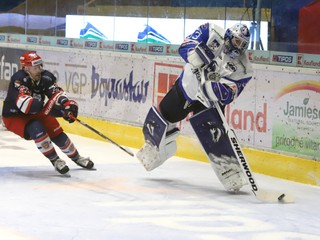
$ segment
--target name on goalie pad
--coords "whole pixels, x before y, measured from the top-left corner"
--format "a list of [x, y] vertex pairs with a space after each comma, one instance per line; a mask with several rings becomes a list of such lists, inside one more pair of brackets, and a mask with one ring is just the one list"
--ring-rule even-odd
[[214, 108], [210, 108], [199, 113], [195, 115], [190, 118], [190, 122], [196, 134], [210, 161], [211, 165], [218, 177], [220, 181], [224, 186], [228, 190], [238, 191], [242, 186], [248, 184], [244, 171], [240, 164], [242, 164], [238, 160], [238, 155], [235, 150], [230, 138], [216, 109]]
[[244, 170], [245, 170], [245, 172], [248, 177], [253, 190], [256, 191], [258, 191], [258, 188], [256, 184], [254, 178], [253, 180], [252, 174], [250, 170], [246, 160], [243, 154], [239, 144], [236, 138], [237, 137], [230, 137], [230, 139], [232, 143], [234, 148], [237, 155], [240, 160]]

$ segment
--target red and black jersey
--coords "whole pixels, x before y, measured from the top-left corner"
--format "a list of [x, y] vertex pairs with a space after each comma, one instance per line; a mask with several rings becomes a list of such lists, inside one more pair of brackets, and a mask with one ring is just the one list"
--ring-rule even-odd
[[46, 97], [50, 98], [58, 91], [62, 90], [56, 83], [56, 77], [50, 72], [46, 70], [42, 71], [41, 75], [41, 79], [36, 83], [32, 80], [28, 73], [23, 70], [19, 70], [19, 71], [12, 75], [9, 85], [7, 95], [4, 101], [3, 109], [2, 114], [5, 117], [13, 116], [19, 114], [34, 114], [41, 111], [43, 107]]

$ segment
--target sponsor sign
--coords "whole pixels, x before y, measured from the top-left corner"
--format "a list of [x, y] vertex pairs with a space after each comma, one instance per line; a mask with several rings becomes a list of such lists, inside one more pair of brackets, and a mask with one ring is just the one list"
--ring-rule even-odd
[[166, 45], [166, 54], [169, 55], [179, 55], [178, 48], [179, 50], [180, 45]]
[[149, 44], [148, 47], [148, 53], [151, 54], [165, 54], [166, 52], [166, 45], [162, 44], [161, 45], [159, 44], [155, 45], [153, 44]]
[[297, 54], [297, 66], [311, 68], [320, 68], [320, 59], [319, 55], [305, 54]]
[[119, 51], [130, 52], [131, 50], [131, 43], [125, 42], [115, 42], [114, 45], [114, 49], [115, 51]]
[[97, 49], [99, 48], [99, 44], [98, 41], [90, 40], [85, 40], [84, 43], [84, 47], [87, 48], [93, 49]]
[[272, 64], [281, 65], [296, 66], [296, 55], [295, 53], [291, 53], [275, 52], [270, 52], [271, 60], [270, 58], [270, 63]]
[[26, 38], [25, 42], [28, 44], [37, 44], [38, 42], [38, 37], [36, 36], [26, 36]]
[[254, 63], [269, 64], [270, 62], [270, 56], [269, 52], [265, 51], [257, 51], [249, 50], [248, 53], [249, 60]]
[[0, 42], [5, 42], [6, 40], [6, 34], [0, 34]]
[[[178, 45], [182, 43], [185, 37], [195, 31], [198, 27], [207, 22], [211, 22], [223, 28], [232, 26], [241, 20], [225, 20], [203, 19], [164, 18], [138, 17], [103, 16], [85, 15], [66, 15], [66, 38], [80, 38], [98, 40], [103, 40], [131, 42], [139, 42], [159, 44], [174, 44]], [[261, 43], [267, 51], [268, 45], [268, 21], [260, 21], [260, 35]], [[244, 24], [251, 25], [251, 21], [240, 21]]]
[[145, 43], [131, 43], [131, 52], [138, 53], [147, 53], [148, 49], [148, 45]]
[[19, 44], [23, 42], [24, 42], [23, 39], [24, 37], [25, 39], [25, 35], [11, 34], [7, 34], [7, 42], [10, 43], [15, 43]]
[[73, 48], [83, 48], [84, 46], [83, 40], [81, 39], [70, 39], [70, 47]]
[[54, 44], [56, 41], [57, 40], [53, 37], [41, 36], [39, 38], [39, 43], [40, 45], [44, 45], [49, 46], [54, 45]]
[[165, 95], [173, 85], [181, 73], [183, 69], [183, 64], [179, 65], [175, 64], [168, 64], [157, 62], [156, 62], [154, 66], [155, 70], [154, 69], [155, 75], [154, 74], [153, 99], [153, 105], [158, 107], [161, 101]]
[[147, 59], [135, 58], [131, 56], [127, 58], [120, 55], [118, 57], [112, 56], [102, 56], [93, 54], [74, 52], [62, 52], [43, 50], [37, 51], [46, 62], [50, 62], [44, 66], [54, 73], [58, 80], [58, 84], [66, 91], [69, 97], [77, 100], [82, 114], [108, 119], [112, 119], [116, 121], [128, 122], [137, 121], [141, 124], [144, 120], [146, 112], [151, 105], [151, 84], [152, 80], [149, 73], [153, 72], [153, 63], [149, 63]]
[[63, 47], [68, 47], [69, 45], [69, 40], [64, 38], [57, 38], [56, 41], [56, 46]]
[[111, 41], [99, 41], [99, 49], [103, 50], [107, 50], [112, 51], [114, 50], [114, 43]]
[[275, 113], [272, 129], [273, 134], [272, 143], [272, 148], [274, 149], [311, 157], [319, 160], [320, 144], [320, 134], [319, 130], [320, 126], [320, 106], [319, 108], [320, 84], [319, 79], [311, 80], [310, 76], [303, 76], [295, 75], [290, 77], [290, 81], [282, 81], [278, 79], [282, 84], [277, 90], [274, 97]]
[[9, 48], [2, 48], [1, 46], [0, 51], [0, 99], [4, 99], [6, 95], [9, 83], [12, 75], [19, 70], [19, 58], [25, 51], [25, 50]]

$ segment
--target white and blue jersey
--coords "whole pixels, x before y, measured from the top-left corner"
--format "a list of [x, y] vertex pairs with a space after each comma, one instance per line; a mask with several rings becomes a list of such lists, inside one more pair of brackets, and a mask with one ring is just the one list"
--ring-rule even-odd
[[[186, 99], [190, 102], [197, 100], [203, 103], [206, 107], [210, 107], [210, 101], [218, 101], [224, 105], [228, 104], [238, 97], [246, 85], [252, 77], [252, 68], [247, 55], [245, 52], [236, 58], [232, 58], [224, 52], [225, 48], [224, 39], [225, 30], [217, 25], [211, 23], [207, 23], [202, 25], [193, 33], [186, 38], [179, 48], [179, 53], [186, 62], [184, 69], [179, 78], [179, 85]], [[190, 53], [200, 43], [205, 43], [212, 53], [208, 54], [213, 58], [210, 64], [214, 68], [210, 68], [215, 77], [214, 80], [208, 80], [201, 83], [194, 72], [193, 65], [189, 64], [188, 57]]]

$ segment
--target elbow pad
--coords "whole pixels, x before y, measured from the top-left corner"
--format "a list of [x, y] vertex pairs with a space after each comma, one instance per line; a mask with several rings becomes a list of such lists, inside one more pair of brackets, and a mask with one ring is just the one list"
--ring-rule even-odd
[[19, 95], [19, 97], [17, 99], [16, 104], [18, 108], [22, 113], [27, 114], [34, 114], [40, 112], [42, 109], [43, 103], [40, 101], [36, 99], [35, 99], [29, 95]]
[[40, 101], [32, 97], [28, 88], [28, 87], [21, 85], [19, 88], [19, 94], [16, 100], [16, 105], [17, 107], [22, 113], [27, 114], [34, 114], [41, 111], [43, 103]]

